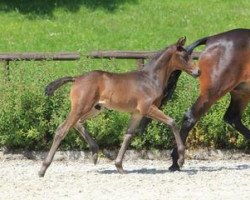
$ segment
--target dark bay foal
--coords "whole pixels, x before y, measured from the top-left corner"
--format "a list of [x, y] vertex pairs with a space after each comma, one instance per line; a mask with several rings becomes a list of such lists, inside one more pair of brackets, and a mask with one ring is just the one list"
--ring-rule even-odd
[[[228, 92], [231, 94], [231, 101], [227, 110], [224, 116], [224, 121], [228, 123], [248, 139], [250, 139], [250, 130], [242, 124], [241, 117], [243, 112], [250, 100], [250, 29], [237, 29], [222, 33], [212, 36], [203, 38], [198, 40], [186, 48], [186, 49], [190, 55], [196, 46], [202, 45], [206, 45], [205, 49], [202, 53], [199, 59], [199, 67], [201, 71], [201, 76], [199, 77], [200, 87], [200, 93], [198, 98], [189, 111], [185, 114], [180, 132], [182, 140], [185, 143], [189, 132], [200, 118], [207, 112], [209, 108]], [[172, 154], [173, 163], [169, 170], [179, 170], [178, 159], [179, 156], [183, 157], [183, 154], [179, 155], [177, 148], [174, 148]]]
[[88, 133], [81, 123], [101, 112], [104, 108], [127, 112], [131, 114], [131, 119], [120, 150], [115, 161], [115, 166], [120, 173], [124, 172], [122, 165], [123, 157], [136, 128], [141, 120], [145, 116], [162, 122], [171, 127], [174, 134], [177, 146], [178, 156], [178, 164], [182, 165], [184, 161], [183, 153], [185, 148], [180, 137], [178, 129], [173, 119], [163, 113], [158, 107], [162, 98], [164, 89], [172, 72], [176, 70], [182, 70], [194, 76], [199, 76], [199, 70], [194, 65], [188, 53], [183, 47], [185, 43], [185, 38], [180, 38], [177, 43], [166, 48], [157, 55], [141, 70], [119, 74], [102, 71], [92, 71], [82, 76], [74, 77], [67, 77], [61, 78], [50, 83], [46, 88], [46, 95], [52, 95], [56, 89], [68, 82], [73, 82], [70, 94], [71, 102], [71, 110], [66, 120], [60, 125], [56, 131], [52, 146], [47, 156], [43, 162], [39, 174], [40, 177], [44, 176], [47, 169], [51, 163], [55, 153], [60, 143], [72, 127], [76, 129], [89, 145], [92, 151], [95, 164], [97, 160], [98, 146]]

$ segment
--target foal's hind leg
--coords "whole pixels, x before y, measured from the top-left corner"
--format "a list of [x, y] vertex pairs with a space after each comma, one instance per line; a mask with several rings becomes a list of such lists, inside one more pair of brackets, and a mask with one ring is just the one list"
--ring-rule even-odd
[[250, 139], [250, 131], [247, 127], [242, 124], [241, 117], [243, 111], [246, 107], [250, 100], [250, 95], [248, 94], [236, 91], [232, 91], [231, 94], [231, 101], [229, 106], [224, 116], [224, 120], [231, 125], [238, 131], [248, 139]]
[[124, 155], [126, 151], [129, 144], [129, 143], [134, 135], [134, 132], [137, 127], [139, 124], [142, 118], [142, 116], [140, 115], [132, 115], [130, 121], [127, 131], [124, 138], [123, 142], [116, 159], [115, 161], [115, 165], [119, 173], [124, 173], [124, 171], [122, 165], [122, 161], [124, 157]]
[[40, 170], [38, 174], [39, 174], [40, 177], [42, 177], [44, 176], [47, 169], [51, 163], [55, 154], [55, 153], [61, 142], [64, 139], [68, 132], [71, 127], [73, 127], [77, 120], [79, 120], [79, 117], [72, 112], [71, 112], [69, 116], [64, 123], [62, 123], [57, 129], [54, 138], [53, 143], [47, 156], [43, 162]]
[[99, 146], [97, 144], [88, 133], [86, 129], [84, 127], [80, 122], [77, 122], [74, 127], [80, 134], [83, 138], [88, 144], [92, 152], [92, 157], [94, 165], [95, 164], [97, 163], [98, 157]]

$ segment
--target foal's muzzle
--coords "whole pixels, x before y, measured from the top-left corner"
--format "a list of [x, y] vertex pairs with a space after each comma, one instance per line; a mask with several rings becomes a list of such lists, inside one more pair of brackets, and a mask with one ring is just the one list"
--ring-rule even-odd
[[202, 72], [198, 69], [200, 68], [197, 68], [193, 70], [192, 71], [191, 75], [196, 78], [197, 77], [199, 77], [201, 73]]

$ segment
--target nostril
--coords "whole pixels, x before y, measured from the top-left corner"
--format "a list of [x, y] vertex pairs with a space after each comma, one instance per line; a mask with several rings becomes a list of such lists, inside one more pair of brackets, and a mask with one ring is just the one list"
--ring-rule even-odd
[[193, 71], [192, 75], [195, 77], [196, 77], [200, 76], [201, 72], [199, 69], [197, 69]]

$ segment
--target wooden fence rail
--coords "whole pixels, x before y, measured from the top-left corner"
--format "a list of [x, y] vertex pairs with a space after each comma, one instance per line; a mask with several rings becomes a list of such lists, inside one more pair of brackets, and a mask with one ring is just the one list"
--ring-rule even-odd
[[[79, 60], [81, 56], [80, 53], [76, 52], [59, 52], [55, 53], [8, 53], [0, 54], [0, 61], [5, 62], [5, 67], [8, 71], [9, 67], [9, 62], [12, 61], [40, 61], [44, 60], [63, 61], [70, 61]], [[144, 60], [147, 59], [151, 58], [158, 52], [156, 51], [95, 51], [88, 54], [82, 55], [91, 58], [102, 58], [113, 59], [111, 58], [118, 59], [136, 59], [137, 61], [137, 66], [142, 67], [144, 63]], [[195, 52], [191, 55], [193, 59], [198, 59], [200, 54], [199, 52]]]
[[[157, 52], [158, 51], [96, 51], [89, 53], [87, 56], [91, 58], [107, 58], [112, 59], [110, 58], [123, 59], [148, 59], [153, 57]], [[193, 52], [191, 56], [192, 56], [193, 59], [198, 59], [200, 55], [200, 52]]]
[[[67, 61], [74, 60], [79, 60], [80, 58], [80, 53], [76, 52], [61, 52], [57, 53], [7, 53], [1, 54], [0, 52], [0, 61], [29, 61], [34, 60], [32, 61], [51, 60], [62, 60], [60, 61], [67, 60]], [[84, 55], [90, 58], [107, 58], [112, 59], [110, 58], [123, 59], [148, 59], [153, 57], [157, 52], [158, 51], [95, 51]], [[197, 59], [199, 57], [200, 53], [199, 52], [195, 52], [191, 55], [193, 59]]]
[[80, 59], [80, 54], [76, 52], [60, 52], [58, 53], [10, 53], [0, 54], [0, 60], [5, 61], [28, 61], [35, 60], [33, 61], [50, 60], [76, 60]]

